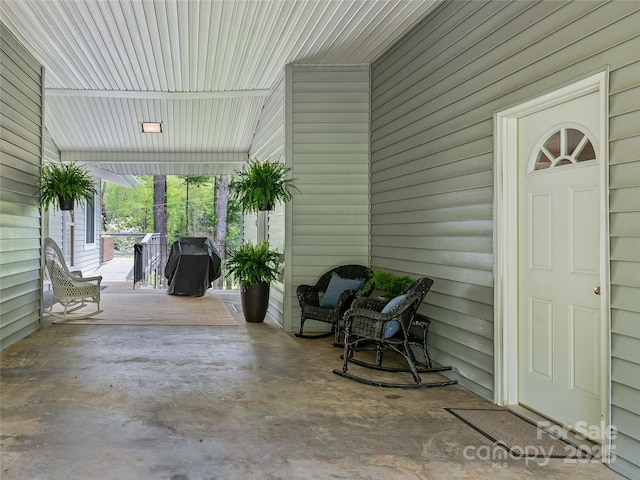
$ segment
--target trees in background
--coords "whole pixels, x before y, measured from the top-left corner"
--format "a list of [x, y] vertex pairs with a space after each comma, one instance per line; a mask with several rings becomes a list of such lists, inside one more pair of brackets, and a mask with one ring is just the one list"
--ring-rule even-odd
[[166, 175], [153, 175], [153, 230], [159, 234], [160, 238], [160, 274], [164, 277], [164, 267], [167, 261], [168, 240], [167, 239], [167, 220], [168, 216], [167, 207], [167, 180]]
[[[226, 239], [228, 230], [228, 214], [229, 192], [229, 184], [227, 175], [217, 175], [215, 178], [215, 198], [214, 202], [216, 222], [214, 231], [213, 240], [222, 259], [226, 259], [227, 243]], [[219, 287], [222, 280], [218, 278], [216, 287]]]
[[228, 227], [228, 215], [229, 193], [229, 184], [227, 175], [217, 175], [215, 178], [216, 187], [215, 192], [215, 203], [214, 201], [216, 222], [213, 238], [214, 243], [219, 247], [219, 254], [224, 255], [226, 251], [226, 246]]
[[[190, 197], [190, 188], [208, 187], [211, 185], [212, 177], [208, 176], [196, 176], [180, 175], [179, 178], [181, 178], [185, 185], [185, 225], [184, 232], [188, 235], [190, 231], [190, 213], [189, 209]], [[200, 220], [195, 214], [192, 223], [192, 230], [196, 231], [198, 224], [198, 220]], [[196, 210], [197, 213], [200, 210]]]
[[[154, 231], [163, 235], [162, 226], [166, 221], [166, 244], [171, 245], [177, 238], [188, 236], [204, 236], [212, 238], [222, 257], [226, 246], [239, 246], [242, 242], [242, 215], [238, 204], [228, 199], [228, 176], [220, 175], [215, 177], [193, 177], [165, 176], [164, 184], [159, 176], [139, 176], [140, 185], [132, 189], [109, 183], [104, 192], [104, 214], [105, 231], [113, 233], [141, 233]], [[133, 240], [129, 246], [120, 241], [116, 246], [119, 250], [132, 251]], [[163, 211], [166, 215], [166, 219], [162, 219]]]

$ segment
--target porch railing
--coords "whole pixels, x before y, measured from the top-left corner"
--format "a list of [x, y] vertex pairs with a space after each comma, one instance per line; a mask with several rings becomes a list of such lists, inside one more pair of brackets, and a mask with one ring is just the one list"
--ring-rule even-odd
[[[164, 275], [169, 251], [171, 246], [166, 243], [162, 244], [162, 239], [159, 233], [124, 233], [104, 232], [105, 235], [115, 238], [115, 257], [130, 257], [133, 252], [133, 289], [140, 287], [163, 288], [167, 287], [167, 280]], [[214, 282], [213, 289], [222, 289], [237, 288], [227, 280], [220, 278]], [[213, 244], [220, 258], [224, 258], [225, 245]], [[131, 273], [126, 277], [130, 281]]]
[[135, 289], [137, 285], [143, 287], [152, 286], [156, 288], [162, 287], [164, 283], [164, 266], [161, 261], [161, 250], [160, 235], [157, 233], [147, 233], [144, 237], [142, 241], [134, 245], [134, 277], [133, 288]]

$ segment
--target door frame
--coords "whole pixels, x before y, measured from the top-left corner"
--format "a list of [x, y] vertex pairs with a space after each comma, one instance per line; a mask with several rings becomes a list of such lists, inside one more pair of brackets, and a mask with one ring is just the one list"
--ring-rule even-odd
[[[604, 371], [601, 377], [601, 422], [599, 427], [603, 433], [610, 422], [610, 299], [609, 277], [608, 168], [608, 68], [600, 72], [543, 95], [498, 112], [494, 116], [494, 222], [494, 402], [500, 406], [519, 405], [518, 390], [518, 269], [513, 267], [518, 265], [518, 162], [509, 161], [517, 156], [517, 127], [519, 118], [593, 92], [599, 92], [600, 109], [598, 156], [601, 160], [599, 164], [600, 186], [600, 239], [601, 333], [601, 362]], [[603, 435], [603, 462], [608, 463], [610, 448], [610, 437]]]

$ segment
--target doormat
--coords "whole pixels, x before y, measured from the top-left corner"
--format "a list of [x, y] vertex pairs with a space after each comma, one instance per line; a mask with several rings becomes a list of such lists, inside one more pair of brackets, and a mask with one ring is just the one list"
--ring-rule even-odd
[[541, 458], [588, 459], [594, 458], [585, 448], [574, 445], [554, 435], [550, 432], [519, 416], [508, 410], [494, 409], [480, 409], [446, 408], [444, 409], [493, 442], [506, 450], [514, 457]]
[[[212, 293], [199, 297], [170, 295], [162, 291], [115, 293], [101, 295], [100, 308], [104, 311], [93, 318], [79, 319], [57, 319], [52, 323], [61, 324], [84, 325], [136, 325], [159, 326], [237, 326], [238, 324], [220, 297]], [[88, 308], [95, 308], [95, 304], [89, 304]], [[56, 305], [56, 312], [60, 306]]]

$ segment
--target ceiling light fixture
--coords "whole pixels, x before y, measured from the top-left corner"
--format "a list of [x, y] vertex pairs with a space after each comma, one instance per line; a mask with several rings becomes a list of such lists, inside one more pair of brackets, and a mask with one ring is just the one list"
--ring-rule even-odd
[[141, 125], [141, 129], [142, 133], [162, 133], [162, 123], [158, 122], [142, 122]]

